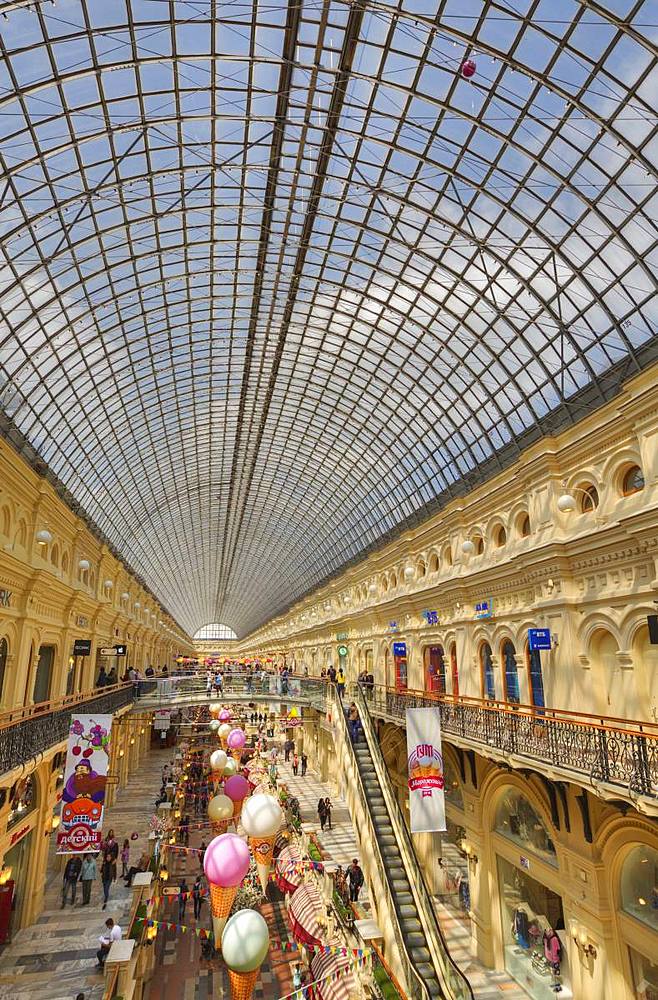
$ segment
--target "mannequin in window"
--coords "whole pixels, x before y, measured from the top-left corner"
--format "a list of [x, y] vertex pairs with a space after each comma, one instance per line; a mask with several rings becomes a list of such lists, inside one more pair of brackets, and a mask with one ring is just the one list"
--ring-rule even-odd
[[530, 945], [529, 936], [529, 923], [528, 916], [525, 909], [518, 907], [513, 916], [512, 930], [514, 937], [521, 948], [528, 949]]
[[554, 972], [559, 972], [560, 968], [562, 946], [559, 938], [554, 929], [549, 926], [543, 933], [544, 956]]

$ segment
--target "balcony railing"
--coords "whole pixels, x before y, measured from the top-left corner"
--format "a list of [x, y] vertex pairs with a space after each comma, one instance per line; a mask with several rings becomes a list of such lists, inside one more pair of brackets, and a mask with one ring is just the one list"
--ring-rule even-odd
[[403, 721], [407, 707], [439, 706], [441, 715], [442, 731], [486, 752], [492, 750], [526, 759], [529, 764], [541, 764], [586, 776], [594, 782], [616, 787], [628, 794], [658, 798], [658, 724], [544, 708], [413, 691], [402, 691], [376, 686], [368, 697], [372, 712]]
[[111, 714], [134, 701], [133, 684], [118, 684], [118, 685], [76, 695], [67, 696], [59, 700], [39, 703], [0, 714], [0, 775], [4, 775], [29, 760], [45, 752], [68, 737], [72, 712], [77, 711], [85, 713]]
[[[406, 708], [436, 705], [440, 708], [443, 732], [486, 755], [494, 753], [519, 757], [531, 766], [541, 765], [601, 784], [628, 797], [644, 796], [658, 800], [658, 724], [561, 710], [410, 690], [401, 691], [376, 685], [371, 692], [365, 691], [372, 713], [404, 723]], [[195, 675], [150, 681], [142, 687], [142, 703], [145, 708], [183, 702], [216, 701], [287, 700], [325, 710], [327, 681], [319, 678], [291, 677], [285, 684], [275, 673], [249, 680], [245, 674], [234, 674], [230, 681], [224, 683], [223, 692], [206, 695], [205, 676]]]

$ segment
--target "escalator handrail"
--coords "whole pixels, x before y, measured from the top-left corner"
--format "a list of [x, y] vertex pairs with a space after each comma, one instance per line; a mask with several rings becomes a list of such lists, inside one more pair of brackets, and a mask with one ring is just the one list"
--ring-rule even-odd
[[437, 917], [424, 876], [416, 855], [409, 830], [392, 787], [388, 770], [381, 752], [366, 699], [359, 686], [355, 684], [351, 692], [360, 714], [361, 722], [392, 826], [397, 840], [401, 858], [404, 865], [427, 941], [439, 982], [452, 1000], [473, 1000], [473, 993], [470, 984], [451, 956]]
[[[335, 688], [332, 688], [332, 714], [341, 728], [344, 741], [348, 749], [356, 780], [357, 789], [367, 818], [370, 825], [371, 844], [373, 848], [373, 854], [388, 896], [389, 911], [393, 914], [397, 914], [394, 893], [388, 877], [385, 864], [377, 838], [373, 820], [371, 815], [367, 796], [359, 768], [354, 748], [350, 736], [343, 707]], [[430, 995], [426, 985], [416, 969], [399, 924], [395, 919], [394, 924], [395, 937], [401, 956], [406, 963], [408, 976], [410, 973], [418, 987], [420, 996], [425, 1000], [435, 1000]]]

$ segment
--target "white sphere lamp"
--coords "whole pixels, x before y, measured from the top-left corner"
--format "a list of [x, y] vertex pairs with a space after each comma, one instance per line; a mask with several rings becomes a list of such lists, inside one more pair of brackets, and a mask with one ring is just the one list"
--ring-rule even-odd
[[470, 539], [466, 539], [462, 544], [461, 548], [462, 552], [466, 555], [471, 555], [475, 553], [476, 549], [475, 544]]
[[575, 497], [569, 493], [564, 493], [558, 498], [557, 503], [558, 510], [563, 513], [568, 513], [574, 511], [577, 505]]
[[39, 545], [47, 545], [51, 542], [53, 537], [50, 531], [46, 529], [40, 529], [36, 534], [36, 540]]
[[78, 565], [81, 571], [86, 571], [90, 569], [90, 561], [84, 558], [80, 558]]

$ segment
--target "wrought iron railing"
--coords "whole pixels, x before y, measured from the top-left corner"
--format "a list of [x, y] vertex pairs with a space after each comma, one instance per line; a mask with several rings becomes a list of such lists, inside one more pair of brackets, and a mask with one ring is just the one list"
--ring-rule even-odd
[[33, 759], [67, 738], [72, 714], [75, 710], [87, 713], [110, 714], [133, 702], [134, 694], [132, 684], [121, 684], [79, 695], [71, 696], [56, 701], [40, 703], [4, 713], [0, 717], [0, 775], [5, 774]]
[[405, 868], [420, 921], [423, 928], [437, 976], [447, 996], [453, 1000], [473, 1000], [473, 994], [469, 983], [452, 958], [440, 927], [427, 885], [413, 845], [411, 836], [392, 785], [389, 772], [383, 757], [367, 703], [362, 690], [356, 688], [354, 695], [375, 770], [395, 837], [399, 854]]
[[593, 781], [617, 787], [631, 794], [658, 798], [658, 725], [654, 723], [620, 719], [552, 709], [430, 694], [425, 692], [400, 691], [376, 686], [372, 691], [363, 692], [373, 713], [403, 721], [408, 707], [439, 706], [443, 733], [452, 735], [486, 754], [486, 750], [492, 748], [526, 759], [528, 763], [543, 764], [589, 777]]

